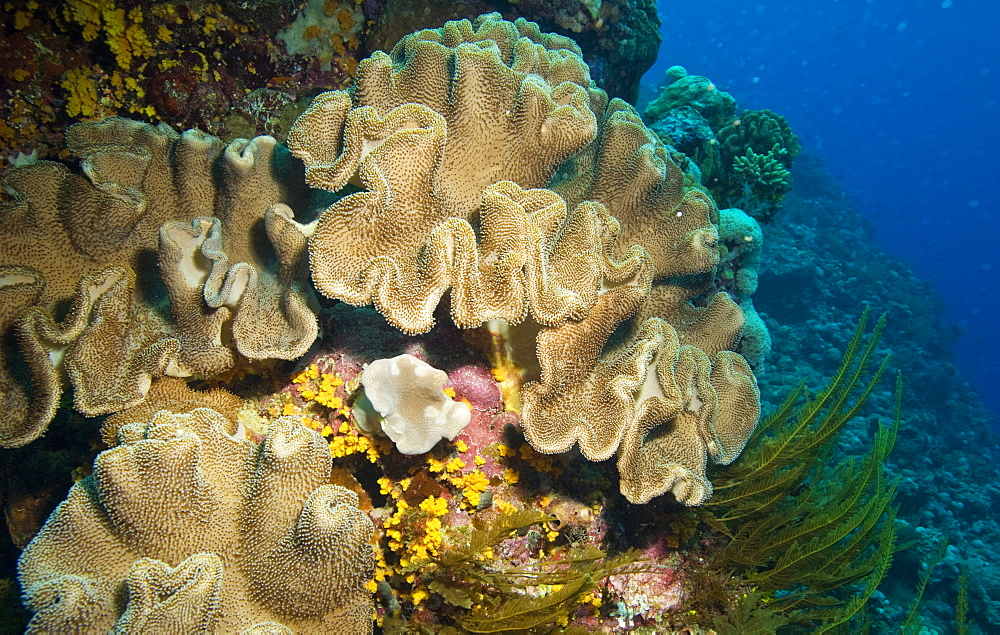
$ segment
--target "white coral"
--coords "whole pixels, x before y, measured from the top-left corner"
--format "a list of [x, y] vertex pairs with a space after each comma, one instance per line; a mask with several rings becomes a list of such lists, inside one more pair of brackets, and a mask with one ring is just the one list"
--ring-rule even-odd
[[[404, 354], [392, 358], [375, 360], [363, 372], [361, 382], [365, 389], [365, 396], [372, 406], [382, 417], [381, 428], [403, 454], [422, 454], [428, 452], [441, 438], [454, 439], [471, 420], [471, 412], [466, 405], [456, 402], [444, 392], [443, 386], [448, 377], [446, 373], [409, 354]], [[364, 429], [375, 429], [370, 423], [362, 423]]]

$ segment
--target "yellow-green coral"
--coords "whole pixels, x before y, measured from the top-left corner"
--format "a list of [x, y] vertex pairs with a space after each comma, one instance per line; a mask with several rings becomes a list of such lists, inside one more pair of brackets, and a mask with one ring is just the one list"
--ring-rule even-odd
[[104, 6], [112, 3], [99, 0], [69, 0], [63, 7], [64, 16], [67, 21], [74, 22], [83, 27], [82, 36], [86, 41], [94, 41], [98, 36], [101, 29], [101, 18]]
[[66, 92], [66, 113], [71, 117], [83, 116], [88, 118], [93, 116], [99, 107], [97, 93], [97, 86], [93, 79], [93, 74], [97, 67], [68, 68], [60, 84]]
[[712, 192], [720, 202], [726, 205], [740, 208], [761, 221], [769, 221], [780, 207], [780, 202], [791, 186], [790, 168], [801, 147], [797, 138], [784, 118], [768, 110], [742, 112], [741, 116], [718, 131], [717, 136], [724, 175], [712, 187]]
[[774, 189], [786, 188], [790, 186], [790, 173], [777, 158], [778, 145], [764, 154], [756, 154], [752, 148], [748, 148], [743, 156], [736, 157], [733, 164], [733, 169], [740, 177], [742, 181], [752, 187], [758, 185]]
[[773, 149], [764, 154], [758, 154], [751, 148], [747, 148], [745, 155], [736, 157], [733, 162], [731, 179], [740, 185], [740, 196], [728, 200], [729, 204], [742, 210], [749, 215], [761, 221], [769, 221], [779, 209], [781, 200], [791, 188], [791, 174], [777, 158], [779, 147], [776, 143]]
[[481, 494], [489, 488], [489, 479], [484, 473], [477, 469], [466, 474], [451, 478], [450, 481], [453, 486], [461, 490], [463, 498], [461, 507], [475, 509], [481, 504]]
[[153, 52], [152, 45], [142, 26], [144, 16], [141, 7], [133, 7], [126, 12], [123, 8], [116, 7], [113, 0], [68, 0], [63, 10], [65, 19], [82, 27], [82, 37], [87, 41], [93, 41], [103, 33], [105, 42], [114, 54], [118, 65], [122, 69], [127, 70], [131, 68], [133, 58], [148, 58]]
[[141, 102], [146, 93], [135, 77], [121, 74], [117, 69], [109, 77], [98, 64], [94, 65], [67, 69], [60, 83], [66, 94], [66, 112], [70, 117], [95, 118], [112, 116], [123, 109], [155, 118], [156, 112], [154, 106]]

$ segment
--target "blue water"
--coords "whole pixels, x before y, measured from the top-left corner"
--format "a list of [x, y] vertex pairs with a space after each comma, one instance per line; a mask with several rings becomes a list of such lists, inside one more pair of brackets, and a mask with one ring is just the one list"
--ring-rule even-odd
[[947, 305], [946, 319], [962, 328], [954, 361], [993, 412], [1000, 414], [1000, 158], [1000, 4], [995, 0], [845, 0], [680, 2], [659, 0], [663, 41], [657, 63], [642, 81], [658, 87], [668, 66], [680, 64], [690, 73], [709, 77], [718, 87], [731, 93], [741, 108], [772, 110], [785, 116], [805, 147], [820, 157], [876, 229], [876, 244], [886, 251], [911, 262], [917, 274], [930, 280]]

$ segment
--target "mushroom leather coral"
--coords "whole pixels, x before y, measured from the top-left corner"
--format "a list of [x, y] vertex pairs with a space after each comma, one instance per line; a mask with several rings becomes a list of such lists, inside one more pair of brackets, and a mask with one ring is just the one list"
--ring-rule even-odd
[[[368, 190], [344, 198], [322, 215], [309, 246], [313, 281], [320, 292], [359, 305], [373, 303], [396, 326], [410, 334], [430, 330], [433, 310], [444, 293], [453, 287], [453, 317], [458, 325], [470, 328], [490, 319], [522, 320], [529, 307], [543, 323], [558, 322], [583, 308], [560, 275], [573, 277], [572, 268], [547, 267], [547, 254], [531, 236], [553, 232], [554, 226], [532, 227], [532, 213], [541, 209], [548, 223], [561, 223], [557, 197], [532, 190], [546, 185], [561, 162], [595, 137], [595, 118], [588, 106], [589, 73], [571, 39], [539, 34], [537, 26], [520, 19], [514, 23], [488, 18], [478, 20], [475, 32], [468, 21], [449, 22], [439, 31], [425, 30], [404, 38], [389, 55], [379, 52], [361, 63], [354, 93], [336, 91], [320, 95], [289, 132], [289, 146], [306, 164], [306, 178], [311, 185], [336, 192], [357, 174]], [[551, 298], [555, 315], [548, 315], [538, 293]], [[472, 223], [478, 223], [484, 235], [479, 246]], [[533, 279], [524, 279], [525, 267], [539, 270]], [[597, 235], [586, 237], [591, 244], [599, 244]]]
[[17, 567], [26, 605], [34, 613], [28, 632], [77, 632], [81, 631], [152, 632], [254, 632], [371, 632], [372, 597], [363, 584], [373, 575], [374, 559], [371, 544], [374, 528], [351, 491], [330, 484], [330, 453], [322, 438], [292, 417], [275, 420], [260, 446], [226, 431], [235, 428], [224, 416], [206, 407], [182, 415], [160, 410], [148, 423], [130, 423], [119, 431], [120, 445], [98, 455], [92, 475], [77, 483], [23, 553]]
[[183, 379], [170, 377], [163, 377], [153, 381], [145, 400], [141, 403], [107, 417], [101, 427], [102, 439], [107, 446], [117, 445], [117, 432], [128, 424], [147, 422], [160, 410], [167, 410], [176, 414], [186, 413], [200, 407], [209, 408], [221, 414], [229, 421], [234, 422], [238, 420], [240, 410], [243, 406], [243, 400], [224, 389], [216, 388], [205, 392], [193, 391]]
[[[193, 130], [185, 133], [119, 118], [72, 126], [66, 133], [71, 151], [81, 158], [82, 176], [49, 161], [7, 171], [3, 187], [10, 195], [0, 205], [0, 334], [8, 343], [0, 348], [0, 445], [9, 447], [27, 444], [45, 431], [62, 393], [62, 370], [73, 384], [76, 409], [88, 415], [112, 412], [141, 402], [155, 376], [213, 375], [232, 366], [235, 351], [248, 358], [295, 358], [305, 352], [318, 331], [306, 280], [305, 229], [294, 222], [288, 207], [270, 207], [284, 200], [295, 183], [291, 157], [268, 136], [224, 144], [218, 139]], [[222, 343], [223, 324], [231, 322], [233, 347]]]
[[[438, 303], [449, 290], [452, 319], [464, 329], [503, 319], [522, 333], [506, 342], [532, 342], [533, 351], [514, 351], [530, 380], [521, 392], [525, 435], [539, 452], [562, 453], [578, 441], [588, 459], [603, 460], [618, 452], [624, 494], [637, 503], [671, 490], [686, 504], [699, 504], [711, 493], [704, 475], [706, 460], [731, 461], [757, 422], [759, 399], [753, 374], [731, 349], [737, 346], [744, 321], [740, 308], [724, 293], [709, 293], [718, 261], [718, 209], [706, 194], [683, 186], [683, 174], [631, 106], [594, 88], [576, 45], [522, 20], [510, 23], [493, 14], [406, 36], [389, 54], [378, 53], [361, 63], [355, 88], [321, 94], [290, 130], [289, 146], [305, 163], [308, 183], [335, 192], [351, 182], [364, 188], [341, 199], [322, 214], [308, 245], [313, 281], [320, 292], [356, 305], [373, 304], [392, 324], [411, 334], [430, 330]], [[719, 375], [725, 390], [713, 388], [713, 372]]]

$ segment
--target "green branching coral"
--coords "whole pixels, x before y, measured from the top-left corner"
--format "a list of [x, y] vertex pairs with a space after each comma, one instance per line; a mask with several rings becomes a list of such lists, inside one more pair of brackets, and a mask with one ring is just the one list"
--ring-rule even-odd
[[751, 148], [747, 148], [746, 155], [735, 157], [732, 168], [743, 181], [750, 184], [758, 183], [765, 186], [774, 187], [790, 184], [790, 173], [778, 159], [781, 148], [776, 143], [773, 148], [764, 154], [758, 154]]
[[777, 143], [766, 154], [758, 154], [751, 148], [747, 148], [745, 155], [735, 157], [731, 166], [730, 179], [738, 182], [742, 191], [738, 198], [728, 200], [730, 206], [738, 208], [760, 221], [769, 221], [780, 208], [780, 203], [784, 196], [791, 188], [791, 174], [779, 160], [781, 148]]
[[768, 110], [744, 111], [741, 116], [719, 130], [717, 134], [722, 167], [718, 174], [714, 173], [707, 184], [721, 204], [740, 208], [762, 221], [770, 220], [780, 207], [780, 202], [791, 186], [790, 169], [794, 158], [801, 149], [800, 143], [784, 118]]
[[[872, 369], [874, 352], [886, 320], [881, 317], [865, 343], [866, 310], [847, 348], [843, 363], [824, 389], [810, 397], [801, 385], [757, 428], [740, 460], [723, 470], [714, 480], [715, 497], [705, 505], [703, 519], [723, 536], [707, 571], [731, 572], [743, 598], [727, 607], [713, 626], [721, 633], [772, 630], [780, 625], [798, 625], [824, 632], [863, 617], [863, 609], [887, 571], [896, 548], [893, 501], [897, 482], [885, 478], [882, 465], [894, 444], [900, 416], [901, 380], [897, 379], [894, 425], [879, 428], [868, 456], [831, 462], [832, 450], [844, 425], [855, 415], [885, 373], [887, 356]], [[713, 591], [721, 597], [730, 593], [718, 586]], [[723, 599], [724, 606], [734, 602]]]
[[[460, 610], [457, 621], [463, 632], [483, 633], [548, 631], [558, 624], [566, 625], [571, 613], [587, 595], [595, 593], [601, 580], [609, 576], [653, 570], [653, 565], [640, 560], [637, 552], [631, 551], [612, 557], [593, 545], [574, 547], [564, 557], [546, 559], [517, 566], [495, 566], [492, 550], [520, 531], [556, 518], [542, 512], [525, 509], [499, 514], [489, 521], [480, 516], [474, 518], [470, 527], [459, 531], [448, 549], [421, 569], [421, 575], [430, 590], [440, 595], [444, 602]], [[401, 616], [387, 616], [386, 628], [404, 625]]]
[[792, 161], [801, 149], [801, 145], [784, 117], [766, 109], [757, 111], [744, 111], [738, 118], [719, 130], [717, 136], [724, 158], [731, 161], [734, 157], [745, 153], [746, 148], [751, 148], [759, 154], [767, 153], [777, 143], [780, 147], [778, 157], [786, 166], [790, 166]]

